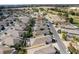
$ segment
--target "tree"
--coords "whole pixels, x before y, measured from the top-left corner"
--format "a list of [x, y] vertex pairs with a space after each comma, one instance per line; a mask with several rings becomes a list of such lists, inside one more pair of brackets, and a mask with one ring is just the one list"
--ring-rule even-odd
[[31, 34], [33, 33], [28, 31], [26, 35], [28, 38], [32, 37], [33, 35]]
[[57, 26], [54, 27], [58, 27], [58, 22], [57, 21], [55, 25]]
[[73, 23], [73, 18], [69, 18], [69, 22], [72, 23]]
[[36, 8], [32, 8], [32, 9], [34, 12], [38, 12], [40, 11]]
[[23, 33], [21, 36], [25, 39], [25, 38], [29, 38], [33, 36], [32, 33], [32, 29], [27, 30], [29, 31]]
[[79, 38], [75, 36], [73, 36], [73, 40], [79, 42]]
[[62, 13], [60, 12], [57, 13], [59, 14], [57, 15], [62, 16]]
[[27, 33], [25, 32], [21, 35], [23, 38], [23, 39], [27, 38]]
[[4, 25], [1, 25], [1, 30], [5, 30], [5, 29]]
[[27, 45], [27, 41], [26, 43], [27, 38], [23, 38], [20, 42], [22, 47], [26, 47]]
[[68, 12], [72, 15], [75, 15], [75, 12], [73, 11]]
[[61, 33], [61, 29], [60, 29], [56, 32]]
[[62, 33], [62, 37], [65, 41], [67, 38], [67, 33], [65, 32]]
[[77, 54], [77, 51], [74, 47], [74, 45], [73, 47], [71, 43], [70, 43], [68, 48], [71, 54]]
[[69, 16], [68, 13], [64, 13], [63, 16], [68, 17]]
[[31, 30], [31, 26], [27, 25], [26, 26], [24, 29], [24, 31], [26, 31]]
[[32, 20], [31, 18], [29, 23], [31, 27], [33, 27], [35, 23], [35, 21], [32, 17]]
[[17, 52], [22, 49], [19, 47], [22, 46], [18, 43], [17, 43], [14, 45], [9, 47], [13, 48], [11, 47], [15, 48], [15, 49]]
[[40, 8], [39, 7], [40, 11], [44, 11], [44, 8]]
[[13, 48], [11, 47], [15, 48], [15, 49], [18, 55], [19, 54], [26, 54], [27, 53], [27, 49], [23, 49], [27, 46], [23, 46], [23, 43], [20, 43], [23, 41], [20, 42], [15, 44], [15, 45], [9, 47]]

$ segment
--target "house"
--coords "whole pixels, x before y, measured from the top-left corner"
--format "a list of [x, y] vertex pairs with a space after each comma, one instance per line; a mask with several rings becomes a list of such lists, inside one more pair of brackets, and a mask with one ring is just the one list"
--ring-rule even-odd
[[9, 54], [14, 50], [6, 46], [0, 46], [0, 54]]
[[57, 49], [51, 44], [47, 44], [49, 45], [46, 45], [38, 47], [30, 48], [27, 50], [28, 54], [53, 54], [57, 53]]
[[9, 45], [13, 45], [17, 43], [18, 41], [19, 43], [19, 38], [18, 40], [19, 35], [18, 31], [17, 31], [13, 28], [14, 29], [8, 28], [10, 29], [6, 30], [3, 32], [2, 33], [0, 37], [0, 38], [3, 42], [3, 44]]
[[54, 48], [52, 45], [46, 45], [44, 46], [38, 50], [33, 53], [36, 54], [55, 54], [56, 52], [55, 46]]
[[48, 36], [41, 35], [40, 36], [33, 38], [30, 39], [30, 45], [32, 46], [36, 45], [34, 46], [38, 45], [37, 46], [41, 45], [45, 45], [47, 43], [51, 43], [52, 41], [51, 36], [47, 35]]

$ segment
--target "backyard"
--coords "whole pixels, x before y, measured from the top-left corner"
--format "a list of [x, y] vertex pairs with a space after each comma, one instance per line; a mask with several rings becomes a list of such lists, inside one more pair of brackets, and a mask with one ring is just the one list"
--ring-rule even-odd
[[77, 16], [70, 15], [71, 18], [72, 16], [73, 20], [73, 24], [78, 27], [79, 27], [79, 17]]

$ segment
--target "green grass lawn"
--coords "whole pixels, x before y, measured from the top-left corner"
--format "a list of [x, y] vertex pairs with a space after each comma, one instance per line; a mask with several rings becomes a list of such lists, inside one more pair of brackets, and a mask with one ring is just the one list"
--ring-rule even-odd
[[78, 27], [79, 27], [79, 20], [74, 20], [74, 23], [73, 24]]
[[[78, 27], [79, 27], [79, 16], [70, 15], [69, 13], [69, 17], [71, 17], [75, 20], [73, 20], [73, 24]], [[56, 11], [55, 11], [51, 11], [55, 14], [59, 13]], [[62, 13], [63, 15], [63, 12]]]
[[73, 19], [73, 24], [78, 27], [79, 27], [79, 16], [74, 16], [70, 15], [70, 18], [71, 16], [74, 20]]

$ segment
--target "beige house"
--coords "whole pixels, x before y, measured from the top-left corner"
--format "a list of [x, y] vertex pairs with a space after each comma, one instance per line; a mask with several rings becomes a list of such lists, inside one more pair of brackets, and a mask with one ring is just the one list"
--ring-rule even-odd
[[[45, 36], [39, 35], [41, 36], [39, 36], [35, 38], [31, 38], [29, 43], [30, 45], [27, 49], [28, 54], [55, 54], [57, 51], [55, 47], [53, 46], [51, 42], [52, 42], [52, 40], [50, 36], [49, 35]], [[45, 43], [49, 42], [48, 43], [48, 44]]]
[[41, 35], [35, 38], [31, 38], [30, 40], [30, 44], [31, 46], [35, 46], [46, 45], [46, 42], [49, 42], [47, 43], [52, 42], [51, 36], [48, 35], [46, 36]]
[[46, 45], [44, 46], [38, 50], [33, 53], [35, 54], [55, 54], [56, 53], [56, 49], [51, 45]]
[[14, 50], [6, 46], [0, 46], [0, 54], [9, 54]]
[[17, 31], [13, 29], [9, 29], [5, 31], [0, 35], [0, 39], [2, 40], [3, 44], [9, 45], [13, 45], [18, 42], [19, 42], [19, 38], [18, 40], [19, 35], [18, 31]]

